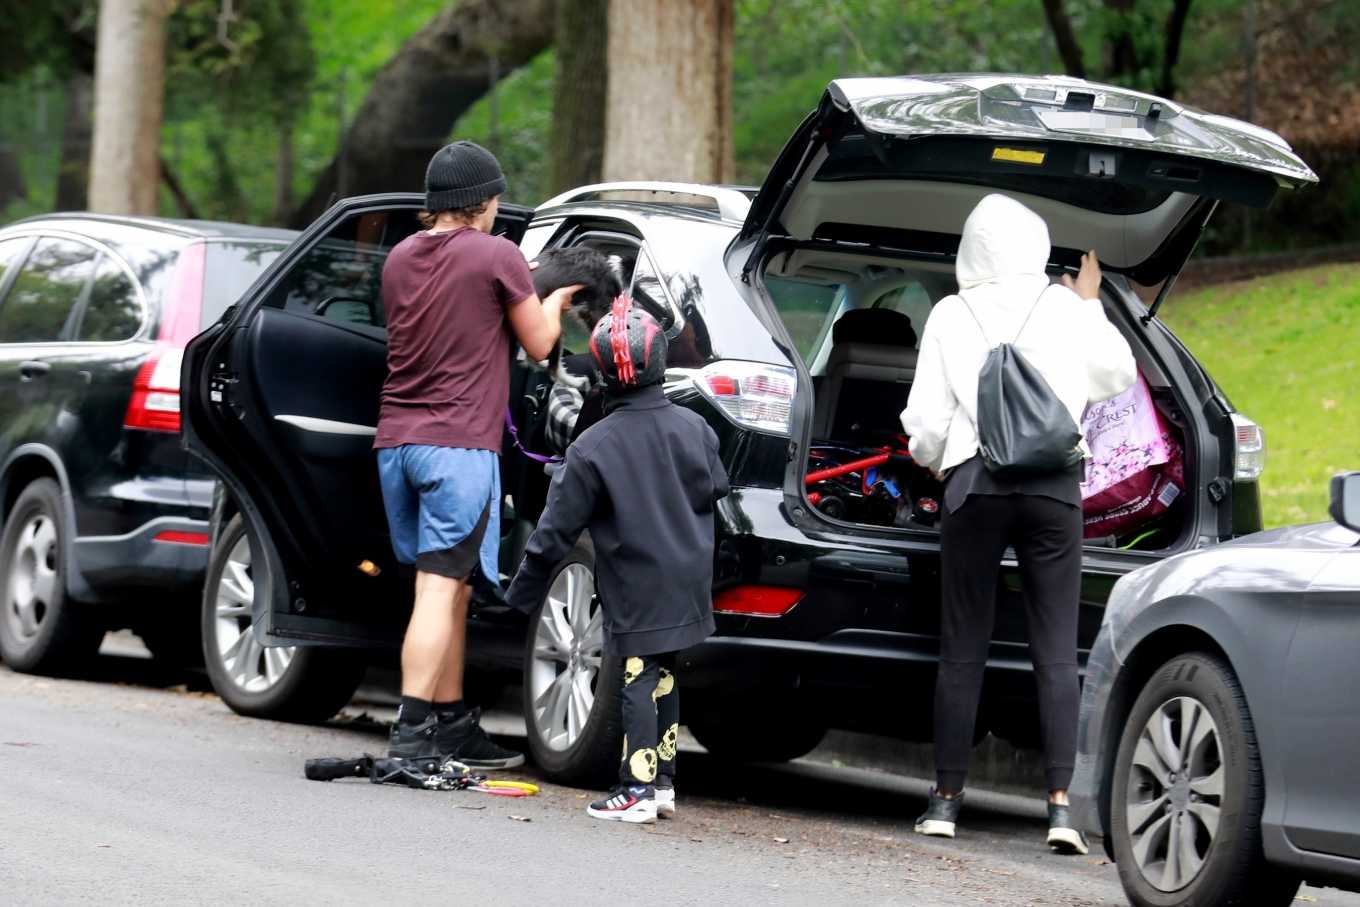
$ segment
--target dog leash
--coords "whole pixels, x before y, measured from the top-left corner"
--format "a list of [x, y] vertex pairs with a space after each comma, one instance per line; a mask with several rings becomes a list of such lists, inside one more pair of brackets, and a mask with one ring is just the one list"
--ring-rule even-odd
[[564, 458], [560, 456], [548, 456], [531, 452], [522, 444], [517, 427], [514, 422], [510, 408], [507, 404], [505, 411], [505, 426], [512, 439], [514, 445], [525, 457], [542, 464], [557, 464], [563, 462]]

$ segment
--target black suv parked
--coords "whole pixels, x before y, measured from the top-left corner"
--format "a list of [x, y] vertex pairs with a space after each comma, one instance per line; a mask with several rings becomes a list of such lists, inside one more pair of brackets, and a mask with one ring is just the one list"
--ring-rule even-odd
[[228, 224], [71, 214], [27, 219], [0, 230], [0, 590], [0, 655], [14, 669], [46, 672], [93, 654], [105, 629], [132, 625], [157, 653], [180, 657], [197, 650], [197, 621], [186, 624], [206, 566], [213, 478], [181, 448], [178, 376], [184, 343], [220, 315], [297, 234]]
[[[1154, 398], [1185, 446], [1186, 488], [1171, 508], [1135, 535], [1088, 546], [1081, 627], [1083, 647], [1091, 645], [1113, 582], [1131, 568], [1260, 527], [1261, 430], [1238, 413], [1154, 313], [1220, 199], [1266, 205], [1277, 190], [1316, 179], [1277, 136], [1244, 123], [1208, 116], [1154, 97], [1065, 78], [941, 76], [836, 81], [790, 141], [759, 192], [672, 184], [615, 184], [578, 189], [531, 211], [506, 209], [502, 225], [531, 256], [545, 248], [585, 244], [620, 257], [633, 297], [659, 315], [672, 339], [667, 393], [702, 414], [717, 431], [735, 492], [720, 506], [715, 595], [719, 633], [682, 657], [686, 723], [707, 748], [737, 759], [785, 759], [804, 754], [832, 725], [919, 739], [928, 737], [938, 622], [938, 534], [931, 525], [932, 478], [905, 465], [899, 476], [914, 505], [902, 520], [854, 493], [808, 487], [808, 474], [891, 445], [915, 363], [915, 337], [933, 303], [954, 290], [953, 260], [964, 218], [984, 193], [1004, 190], [1040, 212], [1051, 226], [1054, 274], [1076, 266], [1081, 249], [1096, 248], [1106, 269], [1103, 296], [1108, 314], [1129, 339]], [[230, 493], [216, 508], [214, 553], [203, 607], [209, 669], [228, 703], [250, 714], [319, 716], [343, 702], [357, 676], [339, 647], [395, 644], [409, 610], [410, 583], [393, 562], [370, 449], [385, 369], [378, 269], [387, 250], [417, 228], [418, 195], [394, 195], [345, 200], [317, 222], [259, 282], [230, 316], [191, 343], [185, 359], [186, 439], [221, 474]], [[617, 759], [617, 723], [610, 712], [620, 669], [602, 658], [588, 539], [564, 563], [545, 603], [526, 628], [485, 595], [469, 656], [482, 666], [521, 670], [530, 748], [550, 775], [581, 780]], [[1037, 721], [1014, 560], [1008, 561], [980, 728], [1022, 744], [1034, 744]], [[547, 477], [506, 445], [503, 570], [509, 574], [542, 504]], [[535, 447], [550, 375], [521, 359], [511, 394], [515, 419]], [[1133, 284], [1162, 288], [1151, 307], [1140, 301]]]

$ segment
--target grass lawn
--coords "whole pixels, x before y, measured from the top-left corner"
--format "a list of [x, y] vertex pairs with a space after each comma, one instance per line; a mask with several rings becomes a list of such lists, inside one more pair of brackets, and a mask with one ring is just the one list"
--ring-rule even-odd
[[1267, 463], [1262, 482], [1265, 525], [1272, 526], [1327, 519], [1327, 480], [1338, 471], [1360, 468], [1360, 265], [1329, 265], [1172, 295], [1159, 314], [1200, 360], [1238, 410], [1263, 426], [1267, 438]]

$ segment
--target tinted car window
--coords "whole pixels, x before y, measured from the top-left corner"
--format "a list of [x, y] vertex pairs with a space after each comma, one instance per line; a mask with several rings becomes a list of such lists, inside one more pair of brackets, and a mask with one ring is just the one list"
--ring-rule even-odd
[[285, 248], [283, 244], [233, 240], [229, 241], [213, 241], [206, 244], [205, 271], [200, 327], [205, 329], [219, 320], [228, 307], [236, 303], [263, 270], [277, 258]]
[[75, 335], [76, 340], [94, 342], [115, 342], [129, 339], [136, 335], [141, 326], [142, 318], [141, 304], [132, 280], [118, 263], [107, 255], [101, 255], [90, 288], [88, 298]]
[[530, 260], [540, 252], [561, 225], [560, 221], [532, 225], [525, 233], [520, 243], [520, 247], [526, 258]]
[[26, 343], [56, 341], [92, 276], [96, 255], [95, 250], [80, 243], [56, 238], [43, 238], [37, 242], [16, 279], [0, 310], [0, 343]]
[[413, 210], [399, 209], [353, 215], [340, 222], [331, 232], [290, 268], [282, 280], [271, 292], [264, 304], [302, 314], [313, 314], [333, 320], [381, 325], [385, 323], [380, 292], [382, 268], [387, 256], [396, 244], [421, 228]]
[[892, 309], [909, 317], [917, 334], [921, 335], [933, 305], [930, 292], [919, 282], [913, 281], [905, 285], [888, 291], [872, 303], [872, 307]]
[[840, 284], [816, 284], [798, 280], [767, 276], [764, 282], [771, 298], [798, 351], [808, 366], [812, 367], [812, 358], [821, 347], [824, 336], [828, 334], [832, 324], [842, 311], [843, 289]]
[[655, 268], [646, 254], [638, 254], [637, 261], [629, 293], [632, 299], [656, 318], [668, 335], [672, 335], [677, 328], [675, 314], [668, 301]]
[[0, 287], [3, 287], [6, 275], [11, 267], [19, 265], [19, 257], [27, 247], [30, 240], [26, 237], [0, 241]]

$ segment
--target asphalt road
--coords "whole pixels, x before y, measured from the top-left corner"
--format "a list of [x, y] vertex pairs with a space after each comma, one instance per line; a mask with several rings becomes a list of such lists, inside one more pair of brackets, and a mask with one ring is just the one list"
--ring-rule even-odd
[[[142, 659], [103, 656], [87, 680], [47, 680], [0, 670], [0, 898], [5, 904], [351, 904], [393, 902], [574, 905], [659, 900], [672, 904], [922, 904], [1087, 905], [1124, 903], [1113, 866], [1096, 853], [1086, 858], [1053, 856], [1043, 847], [1043, 809], [1037, 801], [971, 792], [962, 837], [947, 843], [914, 835], [909, 826], [922, 805], [925, 784], [881, 773], [807, 763], [730, 771], [700, 751], [682, 754], [678, 819], [647, 828], [605, 824], [585, 816], [586, 792], [549, 785], [535, 798], [509, 800], [471, 792], [427, 793], [347, 780], [325, 784], [303, 780], [305, 758], [381, 750], [382, 726], [361, 718], [310, 728], [240, 718], [200, 686]], [[1360, 896], [1309, 889], [1302, 898], [1325, 905], [1360, 904]], [[532, 771], [505, 775], [533, 779]]]

